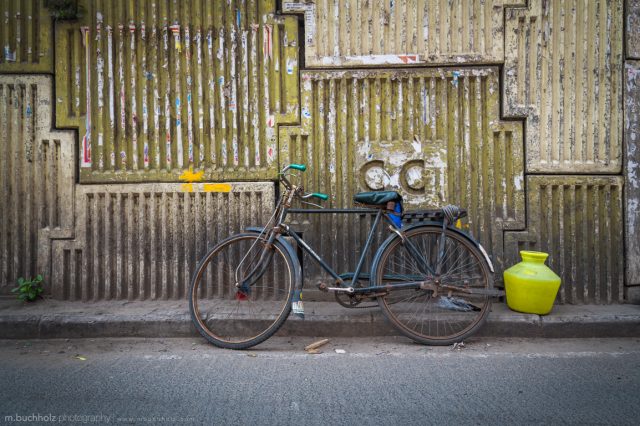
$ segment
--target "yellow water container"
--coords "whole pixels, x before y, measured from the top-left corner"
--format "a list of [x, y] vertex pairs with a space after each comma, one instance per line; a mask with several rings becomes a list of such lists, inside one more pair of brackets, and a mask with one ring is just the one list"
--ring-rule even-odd
[[550, 313], [561, 283], [561, 278], [544, 264], [549, 254], [535, 251], [521, 251], [522, 262], [519, 263], [504, 271], [504, 278], [507, 304], [511, 310], [520, 312], [544, 315]]

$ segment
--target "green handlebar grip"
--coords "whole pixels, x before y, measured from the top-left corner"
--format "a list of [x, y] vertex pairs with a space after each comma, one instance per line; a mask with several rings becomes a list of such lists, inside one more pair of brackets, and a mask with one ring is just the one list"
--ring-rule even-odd
[[311, 195], [314, 197], [327, 201], [329, 197], [327, 194], [319, 193], [312, 193]]
[[301, 171], [306, 171], [306, 165], [302, 164], [291, 164], [288, 166], [292, 169], [298, 170]]

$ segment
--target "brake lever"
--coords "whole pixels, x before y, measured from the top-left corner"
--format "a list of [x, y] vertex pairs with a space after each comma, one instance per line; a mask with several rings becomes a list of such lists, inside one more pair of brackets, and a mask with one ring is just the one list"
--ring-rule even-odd
[[321, 209], [325, 209], [326, 208], [322, 206], [308, 201], [301, 201], [303, 200], [299, 201], [304, 204], [306, 204], [317, 207]]
[[298, 175], [291, 172], [286, 172], [284, 173], [280, 172], [279, 175], [282, 176], [295, 176], [297, 177]]

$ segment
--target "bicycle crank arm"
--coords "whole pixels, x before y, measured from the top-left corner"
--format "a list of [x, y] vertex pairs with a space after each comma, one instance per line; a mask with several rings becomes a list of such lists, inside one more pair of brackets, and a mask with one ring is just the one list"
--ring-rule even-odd
[[356, 290], [352, 287], [327, 287], [326, 285], [322, 284], [317, 287], [322, 291], [327, 292], [345, 293], [350, 294], [354, 294]]
[[352, 294], [355, 292], [354, 291], [353, 287], [329, 287], [324, 283], [319, 283], [316, 285], [319, 290], [323, 292], [331, 292], [329, 291], [335, 292]]

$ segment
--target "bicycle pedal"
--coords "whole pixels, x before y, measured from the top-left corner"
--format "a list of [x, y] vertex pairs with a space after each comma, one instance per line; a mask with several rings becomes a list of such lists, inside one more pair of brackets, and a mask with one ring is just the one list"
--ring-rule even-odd
[[317, 283], [316, 286], [320, 291], [324, 292], [328, 292], [328, 287], [325, 283], [319, 282], [321, 283]]

